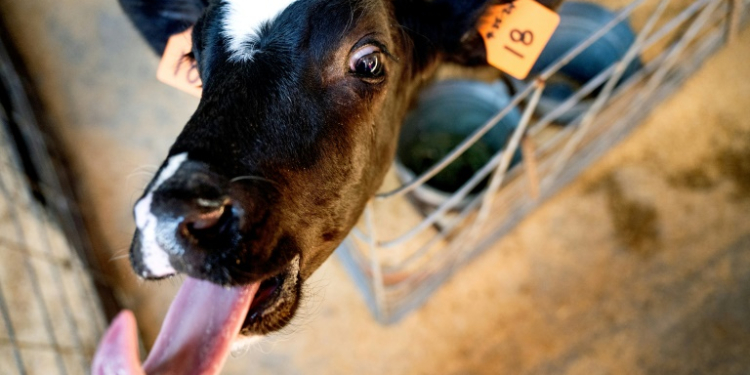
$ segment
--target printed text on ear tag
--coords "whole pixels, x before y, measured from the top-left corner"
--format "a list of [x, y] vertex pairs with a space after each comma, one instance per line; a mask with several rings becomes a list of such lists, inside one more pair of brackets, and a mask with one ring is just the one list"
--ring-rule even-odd
[[168, 41], [163, 55], [157, 70], [157, 79], [162, 82], [200, 98], [202, 91], [202, 83], [200, 79], [199, 72], [195, 61], [186, 56], [192, 51], [192, 27], [183, 32], [170, 37]]
[[518, 79], [525, 79], [561, 20], [559, 15], [533, 0], [517, 0], [511, 3], [501, 5], [491, 6], [479, 22], [478, 30], [484, 39], [487, 52], [487, 61], [491, 65]]

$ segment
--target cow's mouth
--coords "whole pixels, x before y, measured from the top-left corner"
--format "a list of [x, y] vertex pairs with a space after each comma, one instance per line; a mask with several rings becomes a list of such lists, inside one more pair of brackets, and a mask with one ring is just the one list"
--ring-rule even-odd
[[241, 333], [245, 335], [252, 335], [265, 334], [286, 324], [292, 317], [298, 303], [300, 286], [299, 276], [300, 258], [298, 254], [283, 271], [277, 274], [262, 280], [254, 297], [242, 326]]
[[[300, 283], [299, 279], [300, 259], [298, 254], [282, 271], [277, 274], [247, 285], [228, 287], [189, 277], [185, 281], [172, 303], [153, 347], [142, 368], [148, 374], [174, 373], [187, 374], [215, 373], [221, 367], [235, 340], [241, 336], [261, 335], [283, 327], [293, 316], [299, 300]], [[127, 353], [110, 342], [109, 333], [100, 346], [99, 353], [104, 356], [131, 356], [127, 365], [140, 371], [141, 367], [137, 360], [137, 354]]]

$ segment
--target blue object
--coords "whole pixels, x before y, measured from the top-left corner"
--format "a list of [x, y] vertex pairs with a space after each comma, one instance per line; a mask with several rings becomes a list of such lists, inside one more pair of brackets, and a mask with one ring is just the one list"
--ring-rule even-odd
[[[465, 80], [447, 80], [435, 83], [421, 92], [415, 109], [408, 113], [402, 127], [397, 155], [397, 171], [403, 181], [407, 182], [424, 172], [445, 156], [458, 144], [498, 113], [510, 103], [510, 97], [506, 85], [500, 81], [493, 83]], [[437, 175], [431, 179], [415, 193], [418, 197], [424, 198], [425, 189], [433, 198], [422, 199], [431, 203], [438, 204], [444, 199], [439, 196], [454, 192], [504, 147], [520, 121], [521, 115], [518, 109], [514, 108], [462, 155]], [[517, 163], [522, 158], [519, 150], [514, 156], [513, 162]]]
[[[538, 110], [543, 115], [550, 112], [571, 96], [585, 83], [623, 58], [630, 47], [634, 42], [636, 37], [626, 18], [583, 51], [551, 77], [542, 95]], [[560, 24], [532, 69], [530, 75], [535, 75], [541, 72], [578, 45], [590, 37], [608, 23], [616, 18], [616, 14], [596, 4], [584, 2], [564, 2], [559, 10], [561, 19]], [[590, 101], [584, 100], [557, 119], [559, 123], [569, 123], [583, 113], [591, 105]], [[637, 57], [628, 65], [620, 81], [625, 81], [643, 66]], [[514, 81], [514, 87], [523, 88], [528, 82]]]

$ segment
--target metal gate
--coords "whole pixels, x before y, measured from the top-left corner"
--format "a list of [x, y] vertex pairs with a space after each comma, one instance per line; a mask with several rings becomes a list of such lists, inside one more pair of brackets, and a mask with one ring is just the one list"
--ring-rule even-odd
[[51, 155], [50, 140], [40, 129], [21, 77], [16, 70], [5, 44], [0, 43], [0, 317], [0, 374], [81, 374], [88, 373], [94, 350], [106, 324], [98, 290], [102, 283], [96, 283], [91, 279], [98, 274], [85, 260], [89, 254], [82, 253], [90, 247], [69, 190], [62, 179], [60, 161]]
[[[384, 323], [394, 322], [422, 303], [461, 265], [487, 248], [515, 226], [525, 216], [571, 181], [588, 166], [629, 133], [665, 98], [677, 89], [711, 55], [734, 38], [747, 17], [748, 0], [700, 0], [681, 3], [675, 0], [635, 0], [613, 13], [611, 19], [576, 46], [559, 56], [526, 85], [515, 82], [508, 85], [515, 93], [495, 116], [474, 131], [430, 168], [414, 178], [390, 178], [386, 183], [386, 190], [370, 202], [360, 223], [337, 251], [350, 273], [358, 284], [375, 316]], [[632, 22], [635, 30], [632, 42], [619, 59], [584, 83], [566, 99], [550, 105], [544, 102], [544, 90], [560, 70], [617, 27], [628, 22]], [[498, 151], [456, 191], [436, 200], [423, 191], [426, 182], [452, 163], [513, 110], [523, 114], [503, 150]], [[522, 162], [512, 165], [518, 151], [522, 156]]]

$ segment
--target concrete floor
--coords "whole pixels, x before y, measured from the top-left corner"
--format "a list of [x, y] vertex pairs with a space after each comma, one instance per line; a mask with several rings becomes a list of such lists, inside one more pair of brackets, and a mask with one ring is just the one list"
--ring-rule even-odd
[[[315, 275], [302, 314], [291, 327], [228, 362], [225, 374], [650, 374], [745, 374], [750, 372], [750, 78], [750, 28], [735, 43], [715, 56], [678, 93], [669, 99], [631, 136], [479, 258], [461, 270], [421, 308], [397, 324], [385, 327], [374, 322], [358, 291], [335, 259], [326, 263]], [[131, 214], [132, 205], [198, 101], [154, 80], [157, 62], [113, 1], [79, 0], [0, 0], [0, 11], [17, 41], [51, 118], [69, 152], [90, 220], [100, 239], [97, 243], [123, 305], [136, 311], [146, 344], [152, 341], [178, 282], [144, 283], [135, 280], [122, 256], [126, 253], [134, 226]]]

